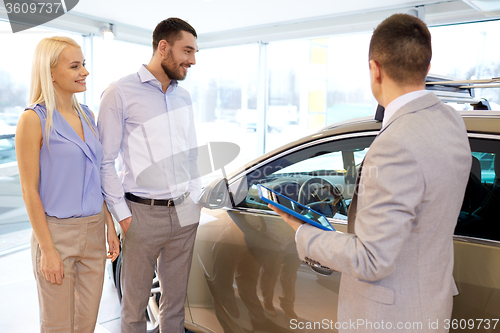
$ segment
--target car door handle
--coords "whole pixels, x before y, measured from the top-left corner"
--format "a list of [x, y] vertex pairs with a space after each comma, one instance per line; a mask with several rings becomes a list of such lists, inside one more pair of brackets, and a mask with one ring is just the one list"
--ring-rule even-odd
[[327, 269], [316, 266], [311, 265], [310, 268], [315, 272], [319, 274], [327, 276], [331, 275], [334, 271], [334, 270]]

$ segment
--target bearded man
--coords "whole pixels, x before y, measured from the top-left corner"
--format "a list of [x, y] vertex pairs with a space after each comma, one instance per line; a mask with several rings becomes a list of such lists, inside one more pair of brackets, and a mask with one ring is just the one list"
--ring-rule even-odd
[[[138, 72], [127, 76], [109, 85], [102, 95], [98, 121], [99, 133], [103, 148], [103, 159], [101, 174], [104, 197], [111, 212], [122, 228], [122, 273], [121, 286], [123, 291], [121, 321], [121, 332], [146, 332], [146, 322], [145, 313], [156, 268], [161, 289], [159, 326], [162, 332], [184, 332], [184, 306], [195, 237], [200, 215], [200, 210], [197, 201], [200, 191], [200, 182], [197, 170], [197, 142], [195, 132], [191, 96], [186, 90], [178, 86], [178, 82], [186, 77], [188, 68], [195, 63], [195, 54], [198, 50], [196, 30], [186, 22], [177, 18], [169, 18], [159, 23], [153, 33], [153, 55], [148, 65], [142, 65]], [[114, 166], [117, 157], [121, 164], [118, 173]]]

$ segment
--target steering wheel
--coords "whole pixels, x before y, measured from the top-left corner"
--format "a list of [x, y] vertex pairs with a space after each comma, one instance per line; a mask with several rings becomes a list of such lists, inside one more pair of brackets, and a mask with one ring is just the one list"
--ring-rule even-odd
[[337, 212], [347, 216], [347, 206], [339, 189], [326, 179], [318, 177], [314, 177], [305, 181], [300, 187], [298, 197], [298, 202], [301, 204], [319, 212], [328, 217], [333, 217]]

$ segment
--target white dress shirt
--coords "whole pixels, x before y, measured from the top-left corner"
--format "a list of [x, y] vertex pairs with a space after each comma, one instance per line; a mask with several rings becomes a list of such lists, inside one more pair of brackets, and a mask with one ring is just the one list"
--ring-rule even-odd
[[385, 108], [383, 121], [382, 123], [382, 127], [385, 127], [392, 116], [402, 107], [408, 103], [416, 99], [421, 97], [431, 92], [427, 90], [419, 90], [415, 91], [402, 95], [395, 99]]

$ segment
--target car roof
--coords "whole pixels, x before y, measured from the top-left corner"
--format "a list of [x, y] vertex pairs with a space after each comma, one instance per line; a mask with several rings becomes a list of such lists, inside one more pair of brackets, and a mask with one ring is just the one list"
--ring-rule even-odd
[[500, 134], [500, 111], [463, 111], [459, 113], [463, 116], [463, 118], [469, 133], [481, 133]]
[[[284, 145], [265, 154], [232, 173], [229, 177], [229, 179], [273, 156], [281, 153], [293, 148], [321, 138], [326, 138], [334, 136], [360, 132], [372, 132], [375, 134], [381, 129], [381, 122], [374, 121], [373, 117], [362, 117], [333, 124], [326, 127], [318, 132], [301, 138]], [[500, 134], [500, 111], [491, 111], [478, 110], [474, 111], [458, 111], [462, 117], [469, 133], [479, 133]]]

